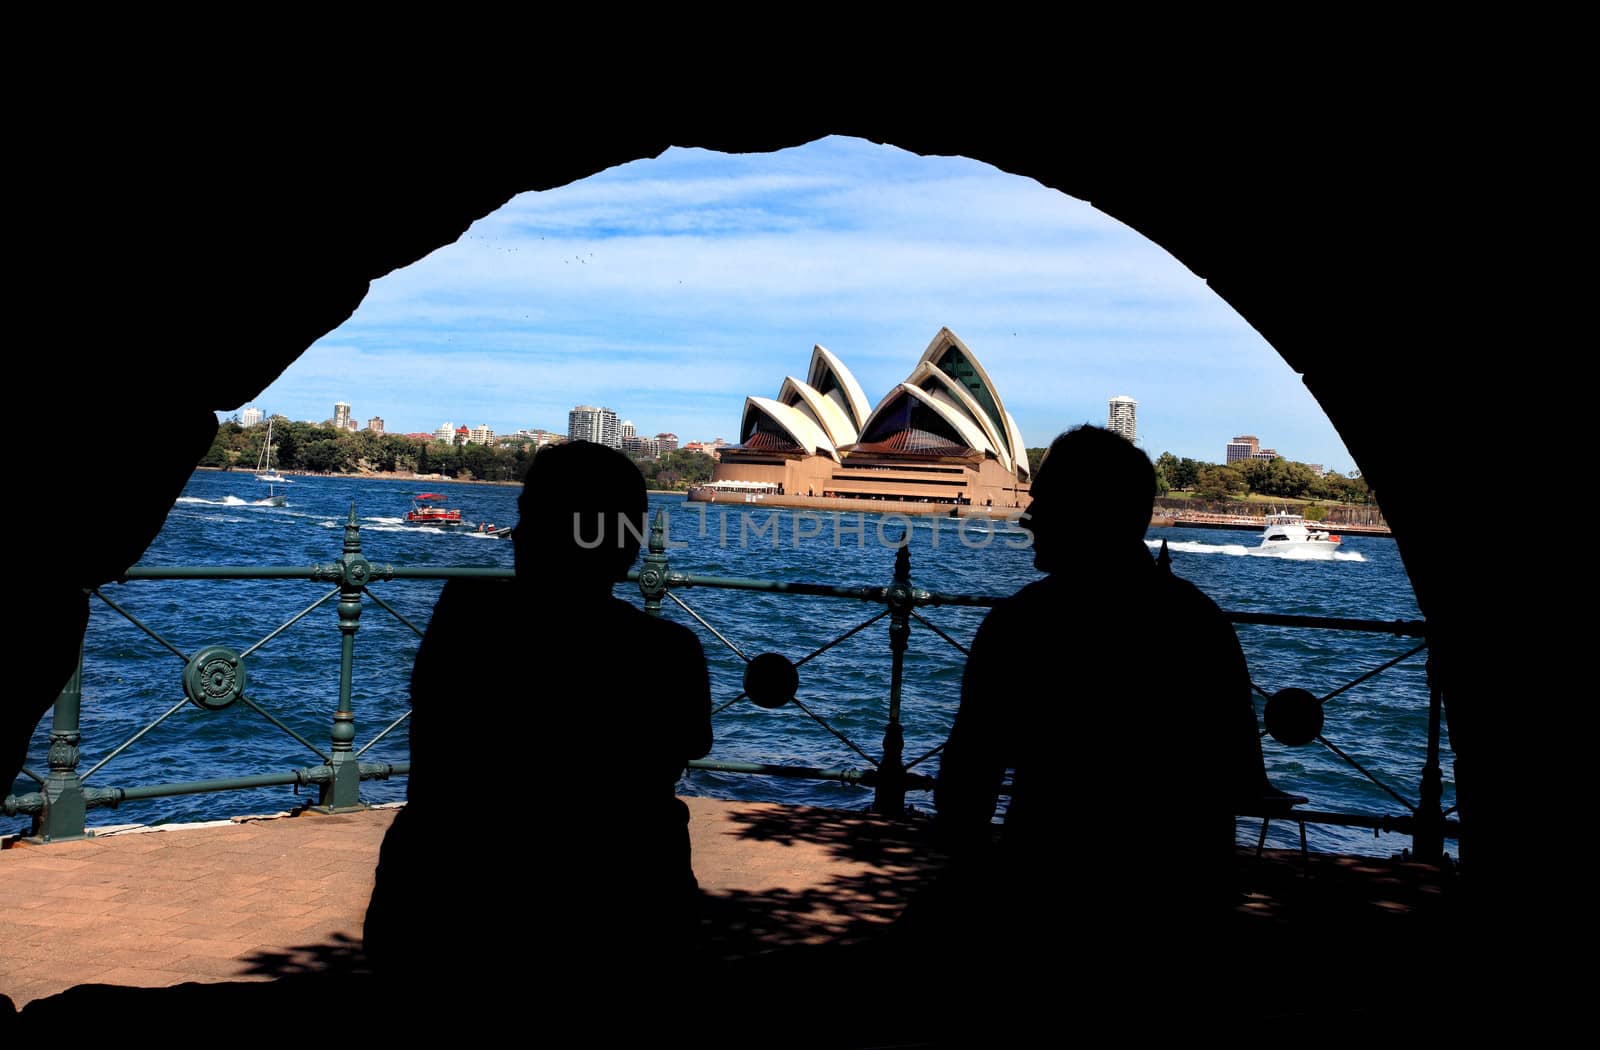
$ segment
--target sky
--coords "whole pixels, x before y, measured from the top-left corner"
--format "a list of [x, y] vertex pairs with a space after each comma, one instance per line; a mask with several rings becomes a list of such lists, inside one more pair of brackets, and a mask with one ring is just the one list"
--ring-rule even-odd
[[1139, 442], [1146, 450], [1221, 462], [1229, 438], [1252, 433], [1285, 457], [1348, 472], [1354, 463], [1324, 412], [1271, 346], [1197, 277], [1155, 244], [1083, 202], [969, 158], [926, 157], [837, 136], [775, 154], [734, 155], [678, 148], [551, 191], [522, 194], [474, 225], [459, 241], [377, 281], [353, 317], [313, 345], [250, 405], [294, 419], [331, 419], [334, 401], [348, 401], [361, 425], [376, 414], [389, 432], [432, 431], [442, 424], [566, 432], [567, 412], [578, 403], [611, 407], [642, 434], [674, 432], [683, 440], [735, 440], [746, 395], [775, 397], [786, 374], [804, 379], [814, 343], [829, 348], [853, 371], [873, 404], [905, 378], [941, 326], [958, 334], [984, 365], [1029, 446], [1042, 446], [1071, 424], [1105, 424], [1109, 397], [1136, 398]]

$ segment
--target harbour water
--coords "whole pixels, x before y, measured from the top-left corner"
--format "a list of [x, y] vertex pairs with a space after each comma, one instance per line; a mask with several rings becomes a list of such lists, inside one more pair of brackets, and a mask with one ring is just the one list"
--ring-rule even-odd
[[[284, 507], [255, 506], [267, 488], [243, 473], [196, 472], [142, 563], [148, 565], [307, 565], [336, 559], [353, 502], [367, 559], [399, 565], [511, 567], [511, 544], [465, 530], [405, 525], [403, 515], [423, 483], [354, 478], [296, 478]], [[895, 542], [909, 521], [898, 516], [809, 514], [752, 506], [688, 504], [679, 496], [652, 496], [670, 514], [670, 567], [687, 573], [879, 587], [891, 581]], [[1148, 543], [1168, 542], [1175, 570], [1229, 610], [1389, 620], [1421, 618], [1392, 539], [1348, 537], [1336, 559], [1310, 561], [1253, 555], [1254, 536], [1192, 529], [1152, 529]], [[92, 776], [90, 786], [129, 786], [286, 771], [322, 760], [242, 703], [214, 712], [187, 705]], [[545, 698], [517, 667], [539, 644], [542, 625], [567, 614], [555, 601], [515, 623], [483, 622], [481, 657], [505, 667], [501, 695], [460, 697], [462, 762], [493, 756], [508, 815], [537, 795], [583, 806], [583, 784], [542, 783], [539, 756], [552, 742], [498, 737], [493, 711], [498, 704], [569, 703], [593, 708], [594, 736], [575, 745], [606, 761], [605, 696]], [[137, 581], [103, 588], [107, 596], [188, 654], [210, 643], [245, 649], [323, 595], [332, 585], [298, 581]], [[82, 772], [182, 698], [180, 659], [93, 598], [83, 675]], [[1327, 702], [1325, 735], [1401, 795], [1414, 801], [1425, 749], [1427, 693], [1420, 654]], [[330, 601], [260, 648], [248, 661], [248, 696], [324, 750], [339, 687], [337, 604]], [[883, 609], [856, 600], [689, 588], [678, 596], [747, 655], [774, 650], [797, 660]], [[931, 519], [911, 520], [912, 582], [930, 591], [1001, 596], [1037, 578], [1023, 534], [1013, 526]], [[1267, 694], [1291, 685], [1325, 694], [1417, 645], [1411, 638], [1243, 625], [1237, 629], [1255, 682]], [[814, 714], [870, 756], [880, 753], [891, 665], [885, 619], [802, 666], [799, 698]], [[867, 761], [794, 705], [770, 712], [742, 700], [716, 715], [713, 760], [866, 768]], [[411, 630], [373, 603], [365, 603], [356, 642], [354, 701], [358, 747], [406, 713], [408, 675], [418, 642]], [[947, 734], [958, 700], [963, 656], [934, 632], [913, 621], [902, 714], [907, 762], [937, 747]], [[1379, 814], [1404, 812], [1399, 803], [1319, 743], [1293, 749], [1263, 739], [1269, 774], [1279, 787], [1310, 797], [1314, 809]], [[148, 800], [90, 812], [90, 824], [185, 821], [282, 810], [303, 801], [288, 787]], [[694, 771], [681, 784], [682, 793], [862, 809], [871, 792], [842, 784]], [[514, 524], [516, 487], [451, 484], [441, 489], [469, 521]], [[699, 632], [712, 668], [715, 706], [739, 694], [744, 661], [669, 600], [664, 611]], [[372, 590], [415, 624], [424, 626], [442, 584], [436, 580], [373, 583]], [[1388, 855], [1410, 845], [1407, 837], [1312, 826], [1312, 848]], [[920, 612], [962, 644], [969, 642], [985, 610], [941, 607]], [[362, 756], [367, 761], [404, 761], [404, 725]], [[404, 780], [363, 784], [367, 802], [403, 799]], [[1143, 764], [1132, 727], [1123, 744], [1132, 776], [1161, 777]], [[49, 717], [31, 741], [28, 767], [45, 771]], [[1293, 825], [1273, 825], [1275, 845], [1296, 842]], [[1455, 792], [1445, 752], [1445, 806], [1453, 805]], [[0, 832], [24, 830], [27, 820], [0, 817]], [[1182, 703], [1186, 683], [1171, 682], [1170, 701]], [[929, 808], [927, 793], [912, 792], [911, 805]], [[1240, 821], [1241, 840], [1253, 836], [1256, 822]], [[477, 771], [476, 804], [484, 804], [483, 772]], [[638, 601], [637, 588], [626, 584], [618, 595]], [[915, 769], [936, 774], [937, 755]], [[35, 790], [24, 777], [11, 790]]]

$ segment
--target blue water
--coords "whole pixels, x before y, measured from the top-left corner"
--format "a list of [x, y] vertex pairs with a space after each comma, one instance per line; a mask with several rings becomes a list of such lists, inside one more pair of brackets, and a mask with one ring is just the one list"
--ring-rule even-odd
[[[250, 506], [266, 489], [247, 475], [196, 472], [142, 565], [305, 565], [337, 559], [351, 502], [355, 503], [366, 558], [398, 565], [512, 566], [511, 544], [456, 530], [408, 527], [401, 520], [419, 483], [365, 479], [303, 478], [288, 486], [286, 508]], [[1393, 541], [1348, 537], [1337, 561], [1252, 556], [1255, 535], [1207, 530], [1152, 529], [1150, 543], [1168, 540], [1175, 569], [1228, 609], [1389, 620], [1421, 618]], [[663, 495], [651, 501], [671, 514], [671, 568], [701, 574], [882, 586], [891, 580], [898, 516], [817, 515], [801, 519], [807, 536], [796, 543], [794, 512], [693, 504]], [[128, 786], [285, 771], [322, 760], [243, 704], [212, 713], [187, 704], [89, 779], [90, 786]], [[243, 650], [327, 593], [332, 585], [297, 581], [137, 581], [103, 588], [104, 594], [187, 654], [211, 643]], [[181, 699], [182, 661], [95, 598], [84, 656], [82, 772]], [[1415, 799], [1425, 746], [1427, 695], [1420, 655], [1329, 701], [1325, 735], [1403, 796]], [[263, 647], [248, 660], [248, 696], [325, 751], [338, 692], [337, 602], [330, 600]], [[854, 600], [690, 588], [679, 596], [748, 656], [771, 649], [797, 659], [883, 609]], [[1416, 645], [1408, 638], [1242, 625], [1238, 630], [1255, 682], [1267, 692], [1295, 685], [1322, 695]], [[890, 670], [886, 619], [802, 666], [800, 700], [868, 755], [880, 753]], [[917, 520], [911, 538], [913, 582], [931, 591], [1005, 596], [1038, 576], [1015, 526], [968, 526], [963, 538], [953, 521]], [[796, 706], [768, 712], [743, 700], [715, 716], [715, 759], [866, 769], [866, 761]], [[407, 681], [418, 640], [410, 629], [373, 603], [364, 603], [356, 645], [354, 704], [359, 747], [407, 711]], [[907, 659], [903, 714], [908, 762], [943, 742], [957, 705], [962, 655], [915, 620]], [[1399, 804], [1320, 744], [1292, 749], [1263, 740], [1270, 776], [1281, 787], [1311, 797], [1313, 809], [1399, 814]], [[305, 800], [286, 787], [148, 800], [90, 812], [90, 824], [185, 821], [282, 810]], [[858, 808], [870, 803], [870, 791], [838, 784], [695, 772], [680, 786], [683, 793]], [[519, 684], [508, 678], [503, 696], [462, 698], [462, 761], [488, 753], [509, 762], [533, 754], [532, 742], [497, 737], [494, 704], [519, 702]], [[514, 524], [517, 488], [450, 484], [443, 489], [468, 520]], [[720, 706], [742, 690], [743, 661], [669, 600], [666, 613], [700, 633], [712, 667], [714, 703]], [[1312, 848], [1388, 855], [1410, 844], [1405, 837], [1313, 826]], [[376, 593], [419, 627], [426, 625], [440, 581], [374, 583]], [[483, 624], [483, 659], [511, 661], [540, 635], [534, 623]], [[985, 610], [942, 607], [921, 614], [965, 645]], [[362, 756], [370, 762], [406, 759], [404, 725]], [[605, 698], [573, 698], [594, 706], [593, 757], [605, 760]], [[402, 800], [404, 781], [365, 783], [368, 802]], [[45, 772], [49, 717], [29, 748], [29, 769]], [[1129, 764], [1147, 778], [1161, 773], [1141, 766], [1136, 737], [1129, 733]], [[581, 783], [538, 787], [582, 803]], [[1273, 844], [1294, 844], [1294, 828], [1273, 826]], [[0, 831], [25, 830], [25, 818], [0, 818]], [[1240, 836], [1253, 842], [1256, 823], [1241, 821]], [[1455, 794], [1446, 755], [1446, 806]], [[927, 794], [912, 793], [910, 802], [927, 809]], [[935, 774], [937, 756], [916, 769]], [[36, 789], [21, 777], [14, 792]], [[637, 600], [631, 584], [617, 593]]]

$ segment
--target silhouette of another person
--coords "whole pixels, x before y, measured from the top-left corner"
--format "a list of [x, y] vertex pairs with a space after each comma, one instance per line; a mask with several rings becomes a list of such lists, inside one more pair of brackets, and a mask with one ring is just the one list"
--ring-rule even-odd
[[[562, 961], [559, 973], [576, 982], [602, 968], [607, 976], [646, 974], [688, 943], [697, 895], [684, 805], [673, 792], [687, 760], [707, 753], [712, 745], [708, 668], [698, 639], [685, 627], [653, 617], [611, 595], [638, 555], [647, 512], [644, 480], [627, 457], [602, 445], [578, 442], [540, 451], [529, 468], [513, 532], [515, 581], [451, 580], [442, 593], [412, 671], [411, 771], [407, 804], [385, 838], [366, 924], [366, 945], [376, 969], [399, 978], [439, 980], [440, 969], [479, 949], [499, 960], [523, 950]], [[526, 978], [496, 967], [496, 974], [473, 973], [470, 980]]]
[[[1219, 916], [1233, 903], [1234, 813], [1267, 791], [1247, 668], [1236, 635], [1216, 605], [1197, 589], [1156, 564], [1144, 542], [1155, 494], [1154, 470], [1142, 450], [1101, 428], [1083, 426], [1057, 437], [1033, 481], [1031, 505], [1020, 522], [1033, 535], [1034, 565], [1049, 575], [996, 605], [978, 630], [964, 673], [960, 707], [942, 759], [935, 797], [939, 828], [955, 859], [947, 897], [957, 908], [940, 914], [954, 937], [969, 935], [1000, 949], [1061, 936], [1125, 959]], [[1002, 829], [991, 826], [1007, 769], [1014, 775]]]

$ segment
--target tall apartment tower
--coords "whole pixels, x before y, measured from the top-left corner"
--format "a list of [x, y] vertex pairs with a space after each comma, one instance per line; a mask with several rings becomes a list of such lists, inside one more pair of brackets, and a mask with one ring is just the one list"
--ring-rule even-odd
[[1136, 410], [1138, 402], [1130, 397], [1120, 395], [1111, 398], [1108, 403], [1108, 417], [1106, 429], [1117, 434], [1130, 442], [1137, 442]]
[[342, 401], [335, 403], [334, 422], [335, 429], [342, 430], [351, 430], [351, 405]]
[[580, 405], [569, 411], [568, 439], [572, 441], [588, 441], [614, 448], [621, 448], [620, 424], [616, 413], [611, 408]]
[[384, 434], [384, 420], [380, 417], [375, 416], [368, 420], [367, 429], [375, 435], [380, 435]]
[[248, 427], [257, 425], [264, 420], [264, 413], [258, 408], [252, 406], [244, 409], [241, 415], [241, 422], [243, 426]]

